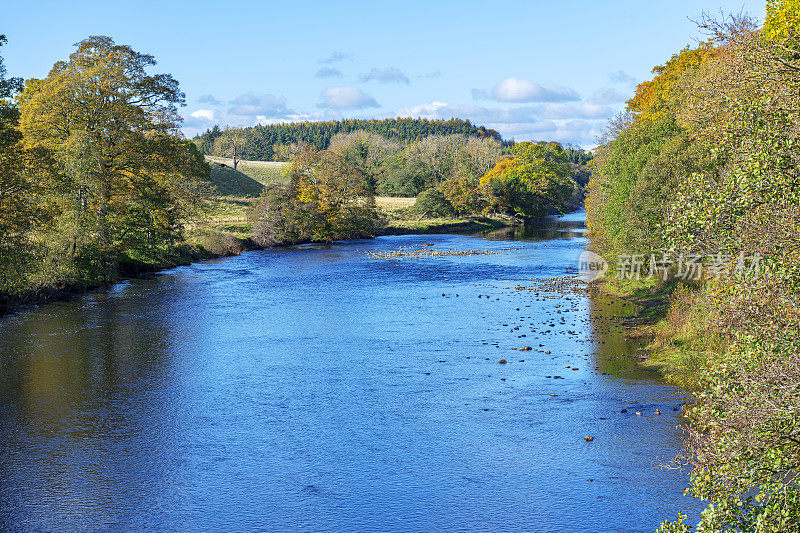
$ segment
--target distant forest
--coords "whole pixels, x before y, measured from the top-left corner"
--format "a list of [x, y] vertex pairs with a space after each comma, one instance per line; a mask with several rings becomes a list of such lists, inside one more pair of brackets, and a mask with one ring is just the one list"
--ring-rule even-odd
[[235, 139], [237, 153], [242, 159], [267, 161], [271, 160], [286, 161], [292, 152], [292, 147], [305, 144], [318, 150], [326, 149], [332, 137], [339, 133], [350, 133], [356, 131], [365, 131], [378, 134], [397, 142], [404, 144], [419, 141], [430, 135], [450, 135], [457, 134], [472, 137], [494, 139], [503, 143], [502, 137], [497, 131], [474, 125], [468, 120], [457, 119], [443, 120], [414, 119], [409, 118], [394, 118], [381, 120], [350, 119], [338, 121], [293, 123], [270, 125], [259, 125], [251, 127], [223, 130], [216, 126], [193, 139], [201, 153], [208, 155], [229, 156], [231, 140]]

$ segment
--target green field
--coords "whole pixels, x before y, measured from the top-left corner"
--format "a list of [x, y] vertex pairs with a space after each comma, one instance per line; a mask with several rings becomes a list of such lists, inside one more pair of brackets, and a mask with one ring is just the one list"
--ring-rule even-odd
[[[272, 183], [283, 183], [288, 180], [285, 171], [288, 167], [288, 163], [280, 162], [250, 161], [243, 160], [239, 160], [237, 167], [237, 171], [258, 182], [262, 185], [266, 185]], [[233, 171], [233, 163], [231, 159], [209, 156], [205, 156], [207, 161], [212, 167], [212, 172], [214, 167], [221, 168], [227, 168]]]

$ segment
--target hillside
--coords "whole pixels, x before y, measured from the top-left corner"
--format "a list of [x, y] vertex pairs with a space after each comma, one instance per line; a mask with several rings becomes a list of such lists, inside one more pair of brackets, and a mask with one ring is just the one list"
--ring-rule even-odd
[[[285, 181], [284, 170], [287, 166], [285, 162], [257, 161], [239, 160], [237, 167], [237, 171], [258, 182], [262, 185], [266, 185], [270, 183], [281, 182]], [[207, 162], [213, 166], [225, 165], [228, 169], [233, 170], [233, 161], [229, 158], [209, 156], [205, 156]]]
[[220, 196], [230, 196], [248, 198], [258, 197], [263, 189], [262, 183], [250, 176], [244, 173], [233, 169], [229, 164], [209, 160], [208, 163], [211, 168], [210, 181]]

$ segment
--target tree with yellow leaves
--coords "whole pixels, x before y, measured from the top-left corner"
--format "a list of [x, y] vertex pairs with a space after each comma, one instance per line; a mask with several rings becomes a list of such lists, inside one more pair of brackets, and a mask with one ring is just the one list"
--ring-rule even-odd
[[480, 179], [480, 185], [487, 193], [492, 209], [506, 214], [528, 218], [563, 212], [575, 189], [575, 183], [571, 177], [573, 172], [560, 144], [556, 143], [541, 143], [521, 142], [512, 147], [512, 158], [499, 161], [495, 166]]

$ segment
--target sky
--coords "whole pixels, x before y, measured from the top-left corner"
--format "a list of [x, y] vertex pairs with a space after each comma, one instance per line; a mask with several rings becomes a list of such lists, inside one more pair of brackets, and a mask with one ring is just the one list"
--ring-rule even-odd
[[153, 72], [173, 74], [186, 94], [183, 131], [188, 138], [217, 124], [227, 127], [309, 120], [400, 117], [461, 118], [498, 130], [506, 139], [558, 141], [592, 148], [608, 120], [621, 110], [639, 82], [652, 78], [651, 70], [687, 45], [695, 45], [704, 38], [695, 21], [704, 14], [745, 12], [763, 21], [764, 0], [597, 1], [591, 0], [475, 2], [471, 1], [272, 1], [239, 0], [217, 1], [47, 1], [31, 0], [3, 5], [0, 30], [9, 40], [1, 50], [10, 76], [44, 78], [54, 63], [67, 58], [77, 42], [91, 35], [106, 35], [141, 52], [152, 54], [158, 63]]

